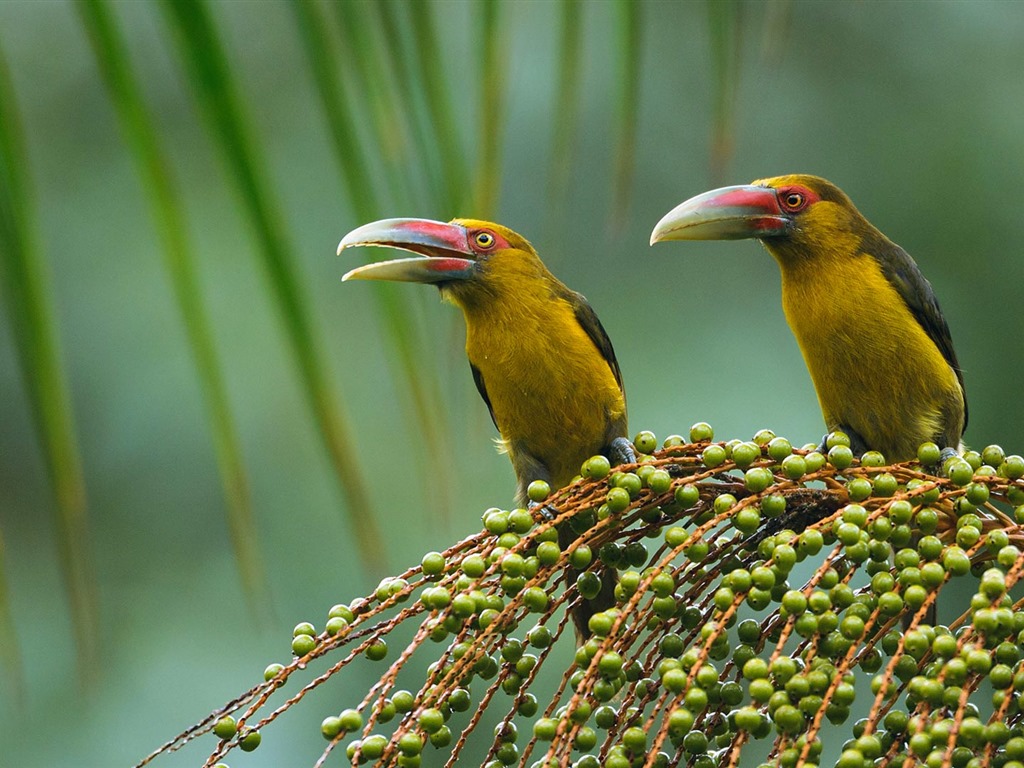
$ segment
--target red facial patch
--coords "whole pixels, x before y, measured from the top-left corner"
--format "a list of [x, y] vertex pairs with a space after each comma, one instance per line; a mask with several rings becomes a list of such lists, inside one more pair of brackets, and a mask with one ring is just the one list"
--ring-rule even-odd
[[464, 270], [473, 265], [473, 261], [468, 259], [437, 257], [422, 261], [422, 266], [432, 271], [439, 272], [450, 272], [454, 273]]
[[[457, 227], [450, 224], [422, 219], [423, 220], [412, 220], [400, 228], [405, 231], [421, 234], [458, 252], [466, 252], [467, 245], [462, 227]], [[411, 242], [421, 242], [415, 240]]]
[[814, 191], [800, 185], [790, 185], [776, 189], [778, 204], [781, 210], [788, 213], [798, 213], [821, 199]]
[[506, 249], [510, 247], [506, 239], [500, 234], [494, 230], [483, 228], [469, 230], [467, 234], [470, 248], [474, 251], [481, 254], [491, 253], [497, 250]]
[[709, 207], [730, 207], [756, 209], [762, 209], [766, 215], [776, 216], [783, 212], [779, 207], [778, 200], [772, 190], [765, 188], [753, 188], [741, 187], [719, 195], [704, 203]]

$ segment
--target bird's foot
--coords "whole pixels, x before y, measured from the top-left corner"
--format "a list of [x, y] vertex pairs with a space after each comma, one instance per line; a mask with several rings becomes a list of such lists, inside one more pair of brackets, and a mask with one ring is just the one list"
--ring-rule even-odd
[[549, 522], [555, 519], [558, 514], [557, 510], [542, 502], [529, 501], [526, 506], [530, 512], [538, 511], [541, 516], [547, 521]]
[[631, 441], [624, 437], [617, 437], [610, 442], [608, 450], [608, 458], [613, 465], [637, 463], [637, 455], [634, 447]]
[[956, 448], [950, 447], [946, 447], [941, 450], [938, 464], [940, 467], [944, 466], [947, 461], [952, 458], [960, 455]]

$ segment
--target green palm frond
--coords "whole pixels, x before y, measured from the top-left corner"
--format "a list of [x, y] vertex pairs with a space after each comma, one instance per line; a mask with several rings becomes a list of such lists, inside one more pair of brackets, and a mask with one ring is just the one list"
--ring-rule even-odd
[[[435, 368], [421, 351], [428, 348], [399, 289], [384, 282], [371, 286], [393, 350], [397, 353], [397, 362], [392, 365], [395, 381], [401, 381], [411, 396], [413, 416], [424, 446], [420, 454], [427, 465], [429, 482], [428, 497], [433, 499], [438, 517], [445, 520], [450, 509], [451, 470], [447, 458], [450, 448], [442, 412], [436, 405], [442, 402]], [[349, 203], [359, 223], [389, 216], [375, 189], [374, 177], [365, 158], [369, 153], [359, 140], [358, 132], [351, 115], [360, 113], [356, 99], [338, 69], [326, 31], [327, 20], [316, 0], [301, 0], [292, 6], [325, 113]], [[384, 127], [402, 123], [392, 99], [376, 98], [379, 108], [372, 110], [383, 118], [375, 122], [378, 128], [376, 153], [381, 155], [390, 138], [379, 131]], [[382, 157], [382, 166], [388, 168], [389, 187], [392, 191], [402, 189], [402, 170]], [[355, 28], [354, 16], [362, 6], [358, 4], [340, 4], [336, 7], [344, 15], [342, 28]], [[367, 90], [377, 87], [363, 71], [363, 84]], [[353, 43], [363, 36], [351, 34], [346, 36], [346, 42]]]
[[209, 321], [203, 305], [191, 248], [186, 237], [187, 225], [180, 196], [175, 187], [156, 127], [145, 105], [120, 33], [104, 0], [84, 0], [77, 5], [130, 147], [134, 154], [163, 246], [168, 271], [187, 333], [205, 400], [227, 507], [226, 513], [234, 551], [245, 589], [255, 609], [269, 605], [266, 578], [259, 550], [249, 488], [237, 434], [215, 349]]
[[474, 172], [473, 195], [473, 209], [479, 217], [489, 219], [494, 217], [498, 202], [502, 177], [501, 168], [501, 151], [506, 93], [506, 64], [507, 48], [501, 44], [501, 4], [496, 0], [483, 0], [476, 4], [476, 32], [475, 39], [480, 72], [478, 96], [476, 100], [479, 110], [476, 122], [478, 127], [478, 153]]
[[[711, 47], [711, 61], [714, 86], [710, 150], [710, 175], [712, 183], [722, 183], [727, 176], [728, 164], [732, 157], [735, 138], [735, 105], [738, 86], [740, 53], [739, 34], [741, 6], [733, 0], [708, 0], [707, 7], [709, 36]], [[771, 4], [767, 13], [775, 13]]]
[[628, 220], [635, 160], [640, 95], [641, 61], [644, 52], [641, 39], [643, 4], [625, 0], [621, 0], [616, 7], [618, 22], [619, 87], [617, 116], [618, 134], [615, 150], [613, 172], [613, 210], [612, 221], [615, 226], [621, 226]]
[[257, 235], [258, 252], [269, 277], [271, 293], [280, 310], [306, 396], [346, 498], [346, 511], [361, 559], [374, 572], [384, 565], [383, 539], [372, 506], [347, 419], [325, 371], [319, 341], [282, 222], [261, 157], [206, 4], [199, 0], [165, 0], [163, 5], [175, 33], [183, 62], [230, 172], [238, 187], [244, 208]]
[[25, 696], [25, 685], [22, 661], [13, 614], [10, 603], [8, 584], [6, 576], [6, 567], [5, 548], [2, 531], [0, 531], [0, 673], [5, 683], [5, 688], [11, 692], [11, 700], [17, 705], [23, 705]]
[[27, 158], [14, 91], [4, 60], [0, 54], [0, 287], [18, 355], [22, 374], [56, 501], [56, 527], [60, 562], [70, 607], [80, 668], [86, 676], [95, 672], [98, 647], [98, 616], [95, 575], [89, 543], [86, 491], [47, 272], [34, 229], [34, 205], [26, 172]]

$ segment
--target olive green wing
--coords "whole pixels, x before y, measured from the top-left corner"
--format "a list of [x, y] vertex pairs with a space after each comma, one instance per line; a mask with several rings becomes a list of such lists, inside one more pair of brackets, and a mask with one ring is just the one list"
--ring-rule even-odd
[[584, 296], [565, 287], [562, 297], [572, 306], [576, 320], [596, 346], [603, 358], [608, 364], [620, 389], [624, 392], [621, 373], [611, 341], [597, 315]]
[[487, 392], [483, 376], [479, 369], [474, 364], [470, 363], [471, 370], [474, 382], [480, 395], [487, 407], [492, 420], [496, 428], [498, 427], [491, 402]]
[[957, 359], [948, 325], [930, 284], [908, 253], [896, 244], [889, 242], [884, 250], [874, 251], [884, 254], [879, 260], [884, 275], [900, 295], [915, 318], [938, 348], [957, 376], [964, 395], [964, 430], [967, 426], [968, 412], [963, 374]]

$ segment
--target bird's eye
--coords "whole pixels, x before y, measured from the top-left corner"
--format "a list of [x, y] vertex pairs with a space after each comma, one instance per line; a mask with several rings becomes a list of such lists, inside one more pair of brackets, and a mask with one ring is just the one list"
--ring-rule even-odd
[[488, 249], [494, 246], [496, 240], [493, 234], [485, 231], [482, 231], [477, 233], [474, 237], [475, 244], [482, 249]]
[[806, 204], [806, 199], [805, 195], [799, 192], [790, 190], [783, 192], [780, 196], [783, 207], [790, 211], [800, 211]]

